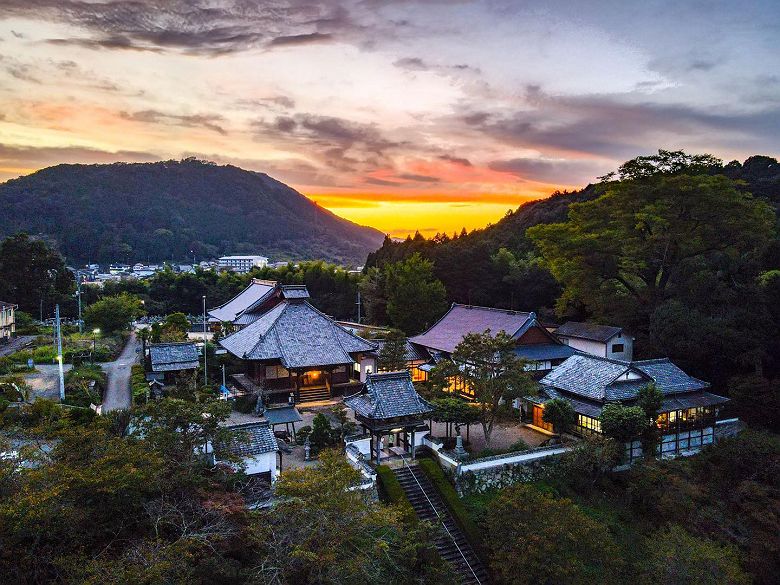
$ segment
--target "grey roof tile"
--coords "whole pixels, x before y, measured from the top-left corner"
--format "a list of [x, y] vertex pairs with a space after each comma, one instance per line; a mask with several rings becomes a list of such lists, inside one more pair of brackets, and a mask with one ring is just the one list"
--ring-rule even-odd
[[227, 452], [240, 457], [249, 457], [278, 451], [279, 449], [276, 438], [267, 422], [253, 422], [234, 425], [226, 427], [235, 432], [228, 444], [219, 444], [215, 446], [215, 452], [218, 456]]
[[272, 281], [253, 279], [249, 285], [237, 295], [225, 303], [208, 311], [208, 315], [213, 320], [225, 322], [233, 322], [240, 314], [259, 301], [268, 296], [276, 289], [276, 283]]
[[347, 364], [352, 363], [353, 358], [348, 354], [375, 350], [375, 345], [348, 332], [327, 316], [317, 310], [304, 300], [284, 300], [246, 327], [220, 341], [220, 344], [232, 354], [242, 359], [261, 360], [279, 359], [286, 368], [295, 368]]
[[180, 342], [176, 343], [165, 343], [153, 344], [149, 346], [151, 366], [153, 372], [176, 371], [180, 370], [197, 368], [199, 363], [199, 356], [198, 351], [194, 343], [188, 342]]
[[370, 419], [385, 419], [429, 414], [433, 410], [432, 406], [417, 393], [412, 382], [410, 374], [406, 371], [372, 374], [367, 377], [363, 393], [345, 398], [344, 402], [358, 414]]

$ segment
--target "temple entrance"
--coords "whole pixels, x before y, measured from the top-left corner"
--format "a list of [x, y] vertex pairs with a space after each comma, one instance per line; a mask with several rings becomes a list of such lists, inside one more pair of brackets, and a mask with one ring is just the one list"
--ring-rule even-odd
[[319, 370], [306, 370], [301, 376], [301, 386], [324, 386], [326, 382], [324, 373]]
[[534, 404], [533, 408], [532, 417], [532, 424], [535, 426], [550, 432], [553, 432], [552, 424], [548, 423], [543, 420], [543, 414], [544, 410], [543, 406]]

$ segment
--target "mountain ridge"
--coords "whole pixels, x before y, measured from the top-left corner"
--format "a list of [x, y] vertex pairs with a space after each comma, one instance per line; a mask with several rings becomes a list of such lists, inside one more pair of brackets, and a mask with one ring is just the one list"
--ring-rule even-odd
[[363, 263], [368, 253], [379, 247], [384, 236], [380, 231], [353, 223], [323, 208], [294, 189], [264, 173], [190, 158], [149, 163], [77, 164], [55, 165], [0, 184], [0, 237], [23, 231], [50, 239], [70, 262], [104, 262], [142, 260], [159, 261], [195, 257], [214, 257], [226, 254], [262, 254], [276, 260], [322, 259], [343, 264], [358, 265]]

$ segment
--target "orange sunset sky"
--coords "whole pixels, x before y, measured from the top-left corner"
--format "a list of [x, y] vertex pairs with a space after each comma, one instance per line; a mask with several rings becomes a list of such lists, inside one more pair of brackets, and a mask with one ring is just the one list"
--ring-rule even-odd
[[728, 160], [758, 153], [776, 156], [780, 122], [780, 24], [774, 3], [704, 5], [682, 2], [558, 2], [397, 0], [299, 1], [200, 0], [156, 2], [113, 0], [6, 0], [0, 4], [0, 182], [58, 163], [141, 162], [192, 156], [268, 173], [342, 216], [400, 237], [418, 230], [425, 234], [484, 226], [523, 202], [587, 184], [625, 160], [661, 148], [709, 152]]

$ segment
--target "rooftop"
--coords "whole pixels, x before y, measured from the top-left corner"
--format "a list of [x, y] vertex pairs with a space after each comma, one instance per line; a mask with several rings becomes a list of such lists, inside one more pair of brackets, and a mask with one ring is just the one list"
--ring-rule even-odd
[[369, 374], [364, 387], [364, 392], [345, 398], [344, 402], [359, 415], [372, 419], [387, 419], [414, 416], [422, 416], [430, 413], [433, 409], [431, 405], [420, 396], [415, 389], [408, 371]]
[[285, 299], [241, 330], [221, 340], [219, 344], [238, 358], [251, 360], [279, 360], [287, 369], [332, 365], [351, 364], [354, 360], [350, 354], [375, 350], [375, 345], [349, 332], [312, 306], [304, 299], [291, 301]]
[[604, 342], [619, 334], [623, 331], [620, 327], [609, 326], [590, 323], [578, 322], [569, 321], [558, 327], [554, 332], [556, 335], [569, 337], [573, 337], [590, 340]]
[[682, 393], [698, 391], [708, 388], [709, 384], [687, 374], [667, 358], [630, 362], [615, 360], [582, 354], [576, 354], [570, 357], [539, 381], [542, 385], [596, 401], [617, 401], [634, 399], [641, 388], [653, 382], [663, 394], [668, 396]]
[[199, 356], [198, 351], [194, 344], [190, 342], [179, 342], [175, 343], [165, 343], [153, 344], [149, 346], [151, 364], [153, 372], [177, 371], [181, 370], [198, 368], [199, 362]]
[[215, 446], [215, 451], [219, 457], [220, 452], [228, 452], [233, 455], [240, 457], [249, 457], [278, 451], [279, 449], [276, 439], [268, 423], [260, 421], [235, 425], [228, 427], [234, 434], [229, 443]]
[[209, 311], [209, 317], [215, 320], [225, 322], [234, 322], [240, 314], [261, 300], [269, 296], [275, 290], [277, 283], [269, 280], [253, 279], [247, 287], [237, 295], [225, 303]]
[[528, 322], [536, 316], [532, 313], [459, 304], [453, 303], [448, 312], [425, 332], [411, 338], [410, 342], [432, 349], [452, 353], [466, 334], [473, 333], [482, 333], [489, 329], [494, 335], [502, 331], [513, 336]]

